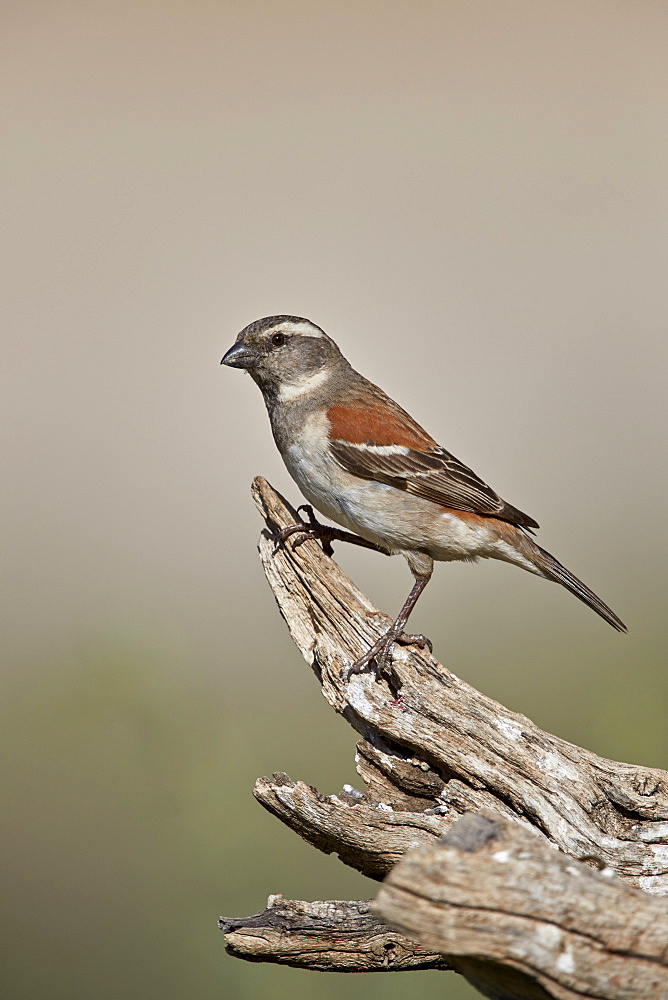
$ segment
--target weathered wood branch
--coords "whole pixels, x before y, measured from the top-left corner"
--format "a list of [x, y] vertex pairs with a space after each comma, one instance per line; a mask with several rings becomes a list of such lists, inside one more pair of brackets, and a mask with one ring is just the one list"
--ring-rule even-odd
[[[256, 782], [257, 800], [310, 843], [375, 879], [387, 878], [374, 913], [417, 940], [414, 955], [421, 968], [445, 968], [432, 962], [437, 951], [490, 997], [567, 997], [584, 995], [615, 1000], [668, 998], [661, 959], [630, 947], [619, 957], [615, 937], [597, 924], [596, 944], [584, 949], [577, 936], [600, 904], [625, 906], [639, 928], [647, 928], [667, 911], [666, 902], [649, 896], [668, 894], [668, 773], [610, 761], [541, 731], [528, 718], [510, 711], [462, 681], [428, 653], [415, 647], [394, 647], [391, 683], [364, 673], [345, 680], [345, 669], [386, 629], [389, 619], [373, 606], [315, 541], [278, 543], [277, 531], [296, 522], [296, 513], [262, 478], [253, 484], [254, 498], [267, 523], [258, 545], [265, 572], [292, 637], [320, 681], [327, 701], [361, 735], [355, 762], [366, 789], [346, 788], [328, 797], [282, 773]], [[342, 971], [369, 969], [354, 954], [367, 951], [381, 957], [379, 927], [357, 923], [355, 914], [372, 919], [362, 903], [290, 903], [280, 899], [280, 905], [246, 921], [223, 921], [231, 953], [250, 959]], [[453, 851], [461, 862], [462, 853], [453, 840], [444, 848], [439, 840], [463, 814], [482, 812], [497, 824], [495, 836], [509, 846], [470, 851], [468, 876], [453, 875]], [[559, 976], [552, 965], [561, 955], [545, 942], [551, 933], [577, 950], [577, 975], [569, 980], [569, 959], [562, 958]], [[529, 929], [544, 947], [543, 966], [516, 942]], [[651, 974], [619, 973], [615, 961], [628, 970], [636, 960], [653, 965], [659, 985], [651, 986]], [[559, 880], [570, 877], [579, 888], [565, 911], [560, 905]], [[433, 920], [439, 909], [439, 938], [427, 936], [420, 917], [430, 906]], [[401, 946], [383, 968], [408, 968], [410, 946]], [[498, 870], [521, 878], [518, 898], [507, 893]], [[294, 921], [308, 913], [315, 918], [307, 945]], [[340, 940], [341, 926], [348, 918], [359, 939], [354, 947]], [[654, 992], [624, 992], [635, 980]], [[505, 849], [512, 853], [513, 866], [498, 861]], [[547, 897], [529, 884], [552, 886]], [[427, 869], [405, 868], [426, 858]], [[436, 857], [432, 884], [425, 873]]]
[[220, 918], [219, 925], [225, 933], [227, 950], [231, 955], [253, 961], [266, 961], [319, 971], [359, 972], [410, 971], [429, 969], [447, 970], [451, 968], [441, 954], [423, 949], [414, 941], [392, 930], [371, 914], [369, 901], [330, 901], [308, 902], [288, 900], [279, 895], [269, 896], [267, 907], [262, 913], [246, 918]]
[[440, 817], [419, 812], [398, 811], [393, 807], [382, 808], [385, 803], [373, 804], [344, 791], [336, 795], [323, 796], [312, 787], [302, 782], [294, 782], [285, 774], [277, 773], [270, 779], [262, 778], [257, 781], [254, 790], [255, 797], [271, 812], [297, 832], [311, 844], [326, 853], [336, 852], [343, 862], [373, 878], [381, 879], [409, 849], [432, 842], [442, 834], [444, 827]]
[[[344, 680], [343, 672], [387, 627], [388, 617], [381, 614], [313, 540], [296, 547], [276, 542], [276, 531], [295, 522], [296, 512], [260, 477], [253, 484], [253, 495], [267, 523], [258, 547], [267, 578], [295, 642], [321, 682], [326, 699], [363, 737], [358, 763], [363, 778], [370, 777], [369, 806], [385, 805], [405, 817], [405, 823], [415, 827], [415, 813], [431, 808], [441, 813], [433, 835], [444, 834], [460, 813], [487, 808], [530, 825], [572, 857], [595, 856], [622, 877], [652, 893], [668, 893], [668, 774], [660, 770], [610, 761], [540, 730], [526, 717], [510, 711], [458, 678], [427, 652], [414, 647], [395, 647], [393, 656], [394, 688], [366, 673]], [[306, 830], [322, 823], [304, 797], [296, 796], [275, 811], [289, 825]], [[351, 805], [331, 800], [322, 834], [330, 850], [339, 851], [337, 838], [332, 836], [333, 815], [348, 816]], [[405, 842], [397, 831], [394, 852], [388, 830], [386, 851], [392, 856], [405, 852]], [[378, 858], [369, 856], [369, 873], [378, 877]], [[271, 809], [270, 798], [258, 789], [261, 801]], [[395, 816], [393, 826], [399, 830], [404, 823]]]
[[617, 1000], [658, 1000], [668, 997], [668, 906], [666, 900], [650, 896], [618, 878], [608, 869], [597, 871], [553, 849], [530, 831], [488, 813], [464, 816], [438, 844], [413, 851], [390, 872], [370, 910], [380, 919], [432, 950], [444, 954], [449, 963], [488, 997], [522, 1000], [541, 996], [569, 1000], [585, 997], [613, 997]]

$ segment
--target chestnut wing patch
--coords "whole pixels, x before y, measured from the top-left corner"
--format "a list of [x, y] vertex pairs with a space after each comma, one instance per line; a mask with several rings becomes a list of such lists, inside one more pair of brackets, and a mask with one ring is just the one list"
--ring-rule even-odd
[[378, 400], [370, 402], [359, 400], [348, 406], [339, 405], [331, 407], [327, 413], [330, 428], [329, 439], [356, 444], [365, 444], [379, 446], [396, 446], [423, 451], [438, 447], [437, 443], [403, 410], [377, 389]]
[[529, 528], [538, 528], [537, 522], [516, 508], [506, 503], [470, 469], [445, 450], [435, 445], [427, 451], [416, 450], [403, 444], [384, 444], [372, 440], [356, 443], [334, 439], [330, 443], [331, 451], [337, 462], [347, 471], [362, 478], [375, 480], [408, 492], [441, 506], [493, 517]]

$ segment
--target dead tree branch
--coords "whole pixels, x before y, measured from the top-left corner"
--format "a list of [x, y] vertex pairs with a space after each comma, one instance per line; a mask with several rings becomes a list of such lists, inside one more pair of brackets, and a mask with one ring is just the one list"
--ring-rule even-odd
[[372, 915], [368, 901], [332, 901], [308, 902], [288, 900], [279, 895], [269, 897], [267, 908], [262, 913], [246, 918], [220, 918], [219, 925], [225, 933], [228, 953], [253, 961], [266, 961], [319, 971], [359, 972], [404, 971], [451, 968], [441, 954], [424, 950], [412, 940], [395, 932]]
[[370, 910], [384, 921], [434, 951], [439, 952], [487, 996], [521, 1000], [543, 995], [561, 1000], [578, 1000], [583, 997], [613, 997], [617, 1000], [657, 1000], [668, 996], [668, 907], [664, 899], [654, 898], [622, 881], [608, 869], [597, 871], [549, 847], [541, 838], [517, 824], [487, 813], [463, 816], [439, 844], [413, 851], [390, 872]]
[[[503, 707], [459, 679], [427, 652], [415, 647], [394, 647], [391, 685], [365, 673], [345, 680], [345, 670], [387, 627], [388, 619], [373, 606], [315, 541], [278, 543], [277, 531], [296, 522], [296, 512], [261, 478], [253, 483], [253, 495], [267, 525], [258, 545], [265, 572], [294, 641], [320, 681], [326, 700], [360, 733], [356, 759], [358, 771], [367, 788], [362, 792], [349, 788], [329, 797], [283, 774], [257, 780], [255, 792], [257, 800], [310, 843], [374, 879], [383, 879], [401, 859], [397, 873], [413, 856], [406, 853], [420, 847], [417, 857], [442, 852], [437, 842], [465, 812], [493, 815], [505, 837], [529, 836], [538, 860], [533, 864], [550, 878], [548, 859], [573, 865], [572, 858], [587, 860], [576, 868], [589, 876], [588, 866], [604, 868], [626, 882], [613, 883], [632, 895], [639, 909], [666, 906], [647, 894], [668, 894], [668, 773], [610, 761], [540, 730], [528, 719]], [[274, 936], [239, 946], [240, 929], [229, 932], [228, 945], [234, 953], [258, 960], [285, 961], [311, 968], [345, 968], [330, 957], [337, 949], [324, 925], [311, 941], [320, 941], [320, 961], [307, 949], [296, 958], [276, 930], [281, 915], [273, 913]], [[486, 961], [499, 961], [514, 981], [522, 964], [483, 950], [474, 953]], [[662, 993], [588, 992], [607, 999], [668, 997], [668, 985]], [[551, 992], [535, 975], [535, 993], [486, 993], [490, 996], [569, 996], [578, 994]], [[281, 906], [356, 907], [357, 903], [286, 904]], [[383, 887], [376, 912], [395, 924], [395, 916], [385, 912]], [[599, 886], [600, 875], [579, 879], [580, 886]], [[437, 947], [420, 936], [423, 950], [442, 951], [442, 940]], [[482, 881], [475, 890], [489, 896], [493, 889]], [[419, 934], [406, 919], [406, 933]], [[546, 910], [540, 919], [547, 925], [552, 919]], [[475, 894], [469, 878], [472, 904]]]

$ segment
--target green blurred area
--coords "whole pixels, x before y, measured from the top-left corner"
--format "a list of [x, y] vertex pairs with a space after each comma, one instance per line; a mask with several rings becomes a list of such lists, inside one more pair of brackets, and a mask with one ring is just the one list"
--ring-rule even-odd
[[[12, 860], [3, 877], [4, 992], [12, 1000], [164, 997], [230, 998], [273, 997], [405, 996], [404, 976], [335, 976], [243, 963], [225, 955], [216, 916], [246, 915], [263, 909], [268, 893], [278, 891], [295, 898], [368, 898], [378, 886], [304, 844], [253, 801], [253, 779], [279, 765], [331, 791], [356, 778], [352, 762], [355, 736], [340, 720], [333, 720], [324, 702], [297, 704], [276, 686], [249, 688], [231, 698], [222, 683], [207, 685], [141, 654], [93, 645], [35, 684], [16, 684], [4, 691], [2, 717], [3, 743], [4, 857]], [[413, 973], [409, 989], [427, 997], [444, 995], [439, 973]], [[456, 982], [448, 996], [468, 996], [466, 984]]]
[[[240, 962], [225, 955], [216, 916], [248, 915], [263, 909], [268, 893], [279, 892], [294, 898], [369, 898], [378, 886], [304, 844], [255, 802], [250, 791], [256, 777], [280, 768], [330, 794], [346, 782], [360, 785], [353, 766], [355, 733], [324, 704], [316, 681], [295, 651], [270, 674], [259, 664], [257, 677], [234, 683], [223, 662], [220, 677], [211, 680], [145, 648], [125, 649], [92, 642], [52, 669], [6, 683], [2, 698], [4, 857], [12, 859], [3, 876], [4, 996], [16, 1000], [98, 1000], [160, 996], [165, 1000], [268, 997], [465, 997], [475, 995], [457, 976], [434, 973], [357, 976], [326, 975]], [[626, 758], [659, 765], [668, 763], [665, 722], [666, 680], [657, 661], [651, 698], [622, 671], [603, 678], [604, 664], [591, 663], [594, 678], [600, 668], [602, 694], [586, 697], [578, 686], [578, 669], [563, 673], [555, 687], [543, 676], [539, 695], [511, 698], [513, 707], [550, 719], [560, 733], [600, 751], [615, 749]]]

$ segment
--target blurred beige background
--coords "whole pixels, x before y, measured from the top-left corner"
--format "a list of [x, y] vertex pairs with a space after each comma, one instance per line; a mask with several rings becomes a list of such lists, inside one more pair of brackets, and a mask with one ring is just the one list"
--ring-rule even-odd
[[[254, 552], [260, 525], [247, 493], [252, 476], [261, 472], [296, 502], [298, 497], [273, 448], [261, 398], [251, 381], [217, 363], [244, 324], [267, 313], [307, 315], [333, 335], [353, 364], [411, 409], [441, 442], [543, 526], [539, 540], [598, 592], [631, 627], [620, 637], [567, 593], [505, 565], [440, 566], [413, 619], [450, 669], [545, 727], [611, 757], [668, 767], [666, 640], [666, 476], [668, 8], [664, 2], [601, 0], [386, 2], [7, 2], [2, 6], [3, 348], [4, 588], [2, 629], [6, 927], [5, 996], [14, 1000], [188, 998], [473, 996], [452, 977], [335, 977], [246, 965], [225, 956], [215, 917], [257, 912], [270, 891], [308, 898], [372, 896], [376, 886], [308, 848], [252, 802], [254, 777], [282, 769], [329, 792], [354, 781], [354, 734], [330, 712], [282, 626]], [[385, 611], [397, 611], [411, 581], [404, 563], [338, 547], [338, 559]]]

